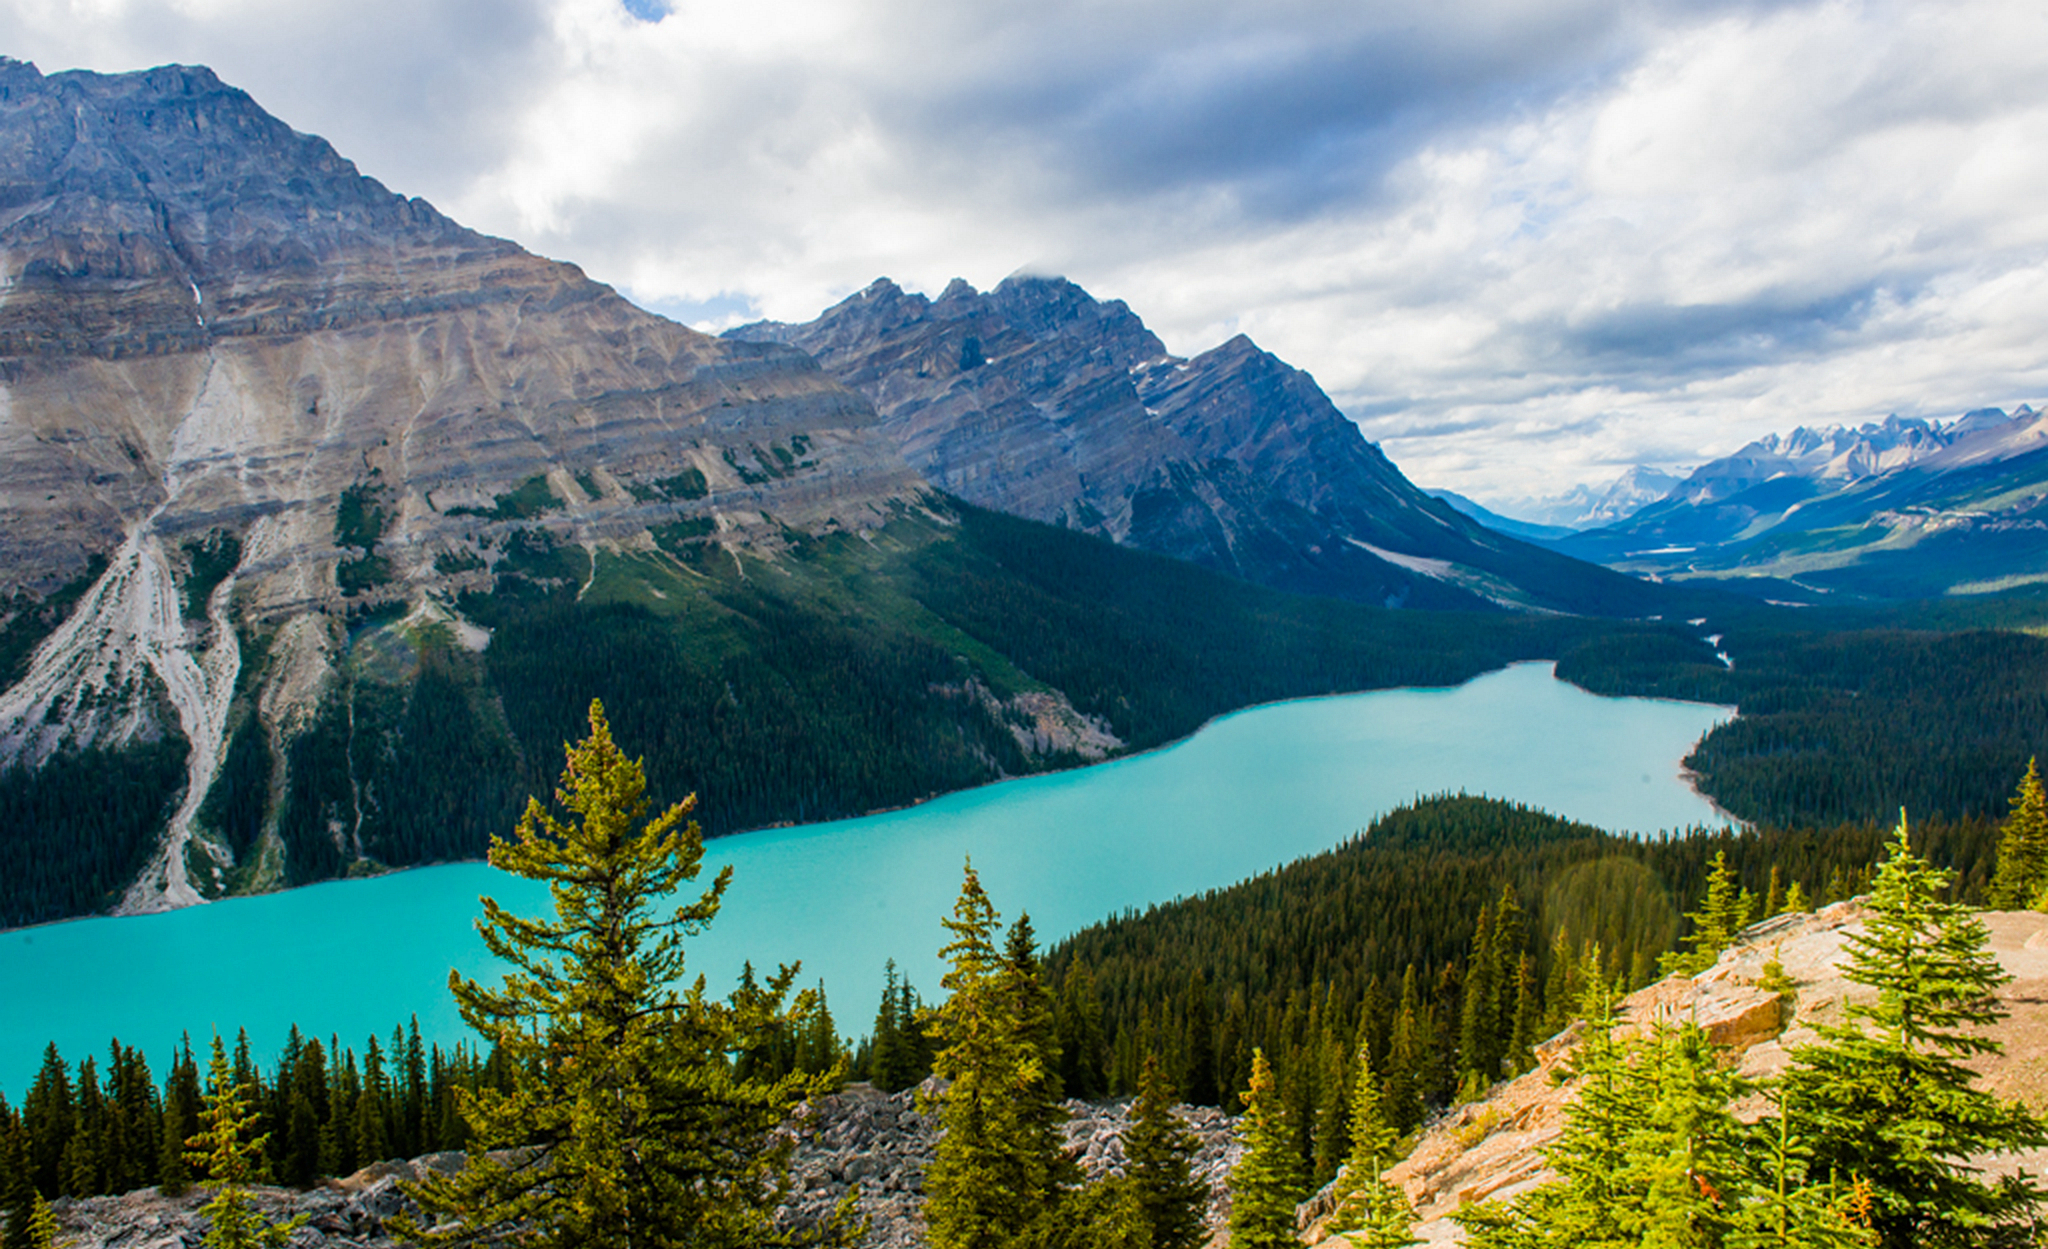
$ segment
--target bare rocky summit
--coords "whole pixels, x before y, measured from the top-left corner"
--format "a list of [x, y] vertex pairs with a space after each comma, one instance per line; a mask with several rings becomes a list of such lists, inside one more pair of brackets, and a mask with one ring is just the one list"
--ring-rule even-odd
[[980, 506], [1075, 528], [1279, 588], [1392, 606], [1529, 607], [1624, 613], [1644, 609], [1648, 588], [1489, 531], [1412, 485], [1305, 374], [1240, 335], [1191, 359], [1176, 358], [1122, 301], [1100, 302], [1066, 279], [1016, 275], [984, 293], [957, 279], [934, 301], [882, 278], [804, 325], [761, 322], [727, 332], [727, 339], [791, 344], [813, 354], [832, 375], [871, 398], [909, 462], [947, 490]]

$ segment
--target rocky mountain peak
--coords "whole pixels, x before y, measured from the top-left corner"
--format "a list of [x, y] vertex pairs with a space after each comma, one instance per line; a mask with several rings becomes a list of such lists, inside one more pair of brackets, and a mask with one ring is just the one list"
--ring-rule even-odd
[[[1589, 576], [1618, 602], [1640, 588], [1490, 533], [1413, 487], [1302, 370], [1295, 369], [1241, 335], [1191, 359], [1175, 358], [1123, 301], [1102, 301], [1066, 278], [1017, 273], [983, 294], [956, 278], [935, 304], [881, 281], [803, 325], [763, 323], [731, 330], [727, 337], [792, 344], [813, 354], [828, 372], [867, 395], [911, 463], [944, 488], [978, 505], [1082, 530], [1281, 588], [1389, 605], [1476, 607], [1497, 604], [1588, 605], [1562, 586]], [[1520, 583], [1532, 579], [1548, 586], [1530, 595]]]
[[364, 176], [322, 139], [295, 131], [205, 68], [168, 66], [132, 74], [42, 73], [13, 61], [0, 74], [0, 447], [0, 630], [42, 613], [47, 596], [69, 583], [79, 607], [23, 659], [0, 697], [0, 762], [36, 765], [63, 752], [183, 738], [188, 778], [157, 853], [123, 903], [138, 910], [197, 900], [188, 869], [219, 873], [225, 849], [195, 850], [192, 831], [225, 749], [229, 706], [244, 681], [242, 636], [266, 638], [257, 700], [278, 758], [335, 693], [352, 644], [349, 620], [372, 611], [450, 627], [460, 594], [492, 591], [518, 560], [552, 560], [553, 580], [595, 578], [600, 558], [653, 550], [657, 527], [691, 546], [774, 552], [793, 535], [869, 526], [927, 488], [880, 434], [874, 409], [798, 352], [770, 344], [720, 341], [639, 310], [579, 271], [469, 230]]

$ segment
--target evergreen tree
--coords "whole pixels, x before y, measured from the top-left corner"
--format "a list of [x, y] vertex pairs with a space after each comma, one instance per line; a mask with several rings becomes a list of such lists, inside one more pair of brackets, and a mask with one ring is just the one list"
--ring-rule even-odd
[[1209, 1195], [1206, 1186], [1192, 1176], [1192, 1164], [1200, 1142], [1173, 1111], [1173, 1093], [1156, 1055], [1148, 1054], [1142, 1064], [1138, 1096], [1130, 1110], [1129, 1126], [1123, 1132], [1126, 1172], [1148, 1230], [1151, 1249], [1198, 1249], [1207, 1239], [1204, 1219]]
[[74, 1131], [74, 1106], [69, 1071], [53, 1041], [46, 1047], [42, 1063], [24, 1101], [23, 1114], [27, 1130], [31, 1185], [38, 1192], [56, 1194], [65, 1191], [63, 1166], [65, 1149]]
[[1086, 962], [1075, 962], [1062, 981], [1056, 1012], [1057, 1034], [1061, 1081], [1067, 1095], [1085, 1100], [1099, 1099], [1107, 1090], [1101, 1000]]
[[33, 1204], [38, 1195], [32, 1184], [26, 1129], [21, 1117], [7, 1107], [4, 1098], [0, 1098], [0, 1216], [6, 1223], [4, 1235], [0, 1235], [0, 1249], [27, 1249], [27, 1232]]
[[2031, 906], [2048, 881], [2048, 805], [2035, 760], [2030, 758], [2027, 770], [2010, 802], [2010, 812], [2000, 831], [1995, 872], [1985, 896], [1992, 909], [2015, 910]]
[[1185, 992], [1185, 1030], [1188, 1041], [1183, 1082], [1188, 1104], [1216, 1107], [1221, 1099], [1217, 1074], [1218, 1054], [1210, 989], [1200, 970], [1191, 970]]
[[949, 995], [935, 1022], [943, 1047], [934, 1059], [934, 1072], [950, 1081], [939, 1110], [943, 1131], [927, 1176], [925, 1214], [933, 1249], [977, 1249], [1006, 1244], [1025, 1233], [1039, 1215], [1054, 1208], [1078, 1170], [1062, 1154], [1058, 1128], [1066, 1113], [1060, 1103], [1049, 1003], [1041, 982], [1028, 919], [1020, 918], [1000, 952], [994, 944], [998, 915], [969, 863], [953, 914], [943, 922], [953, 939], [941, 950], [951, 967], [941, 983]]
[[2046, 1193], [2024, 1175], [1986, 1184], [1965, 1161], [1973, 1155], [2048, 1145], [2048, 1127], [2019, 1103], [2004, 1103], [1976, 1088], [1966, 1060], [2002, 1049], [1980, 1030], [2005, 1016], [1994, 990], [2010, 978], [1988, 950], [1985, 925], [1959, 904], [1943, 901], [1950, 878], [1912, 852], [1903, 814], [1872, 888], [1867, 933], [1850, 935], [1844, 978], [1877, 991], [1874, 1004], [1850, 1003], [1845, 1021], [1819, 1026], [1820, 1042], [1796, 1048], [1784, 1083], [1795, 1135], [1811, 1143], [1814, 1173], [1866, 1183], [1871, 1195], [1873, 1225], [1885, 1247], [1977, 1245], [2030, 1215]]
[[1787, 887], [1781, 911], [1786, 914], [1803, 913], [1810, 909], [1802, 884], [1796, 878]]
[[1351, 1110], [1351, 1146], [1335, 1191], [1335, 1209], [1328, 1230], [1347, 1235], [1354, 1249], [1400, 1249], [1420, 1243], [1413, 1235], [1413, 1212], [1402, 1189], [1381, 1177], [1384, 1166], [1391, 1161], [1397, 1135], [1386, 1117], [1378, 1079], [1371, 1067], [1369, 1052], [1362, 1048], [1358, 1054]]
[[1313, 1137], [1314, 1145], [1310, 1179], [1311, 1186], [1319, 1188], [1337, 1174], [1350, 1143], [1350, 1096], [1352, 1086], [1344, 1046], [1332, 1029], [1324, 1028], [1316, 1045], [1321, 1069], [1316, 1084], [1316, 1100]]
[[183, 1037], [166, 1082], [159, 1153], [159, 1188], [167, 1196], [182, 1196], [189, 1186], [191, 1174], [184, 1143], [198, 1132], [202, 1100], [196, 1064], [188, 1034]]
[[40, 1194], [36, 1194], [32, 1201], [27, 1224], [27, 1243], [31, 1249], [58, 1249], [60, 1230], [53, 1210]]
[[1250, 1085], [1242, 1095], [1245, 1110], [1236, 1129], [1245, 1151], [1230, 1177], [1232, 1200], [1230, 1228], [1232, 1249], [1296, 1249], [1295, 1208], [1303, 1194], [1298, 1176], [1299, 1159], [1283, 1116], [1271, 1066], [1262, 1049], [1254, 1049]]
[[234, 1081], [218, 1034], [213, 1039], [209, 1076], [211, 1093], [200, 1116], [201, 1130], [191, 1141], [191, 1160], [204, 1168], [212, 1198], [198, 1211], [210, 1221], [201, 1243], [217, 1249], [282, 1249], [308, 1216], [298, 1215], [282, 1224], [271, 1225], [251, 1204], [247, 1188], [260, 1178], [265, 1137], [250, 1135], [257, 1119], [249, 1104], [254, 1089]]
[[1559, 1178], [1503, 1206], [1488, 1202], [1454, 1216], [1467, 1227], [1473, 1249], [1620, 1249], [1646, 1245], [1720, 1247], [1746, 1194], [1745, 1132], [1727, 1108], [1747, 1086], [1717, 1061], [1703, 1032], [1695, 1026], [1662, 1027], [1625, 1044], [1613, 1036], [1611, 1016], [1602, 1015], [1572, 1060], [1572, 1074], [1582, 1081], [1578, 1096], [1567, 1108], [1565, 1131], [1543, 1154]]
[[1542, 1011], [1533, 956], [1522, 954], [1516, 964], [1514, 983], [1515, 989], [1505, 1061], [1507, 1075], [1516, 1076], [1535, 1066], [1533, 1048], [1546, 1035], [1541, 1028]]
[[1755, 899], [1740, 888], [1734, 872], [1726, 863], [1726, 851], [1716, 851], [1710, 870], [1706, 895], [1699, 910], [1685, 915], [1693, 927], [1680, 941], [1690, 949], [1684, 954], [1673, 952], [1663, 955], [1659, 965], [1663, 974], [1693, 976], [1712, 967], [1732, 939], [1747, 923]]
[[377, 1037], [373, 1034], [367, 1038], [361, 1084], [352, 1116], [355, 1156], [365, 1163], [384, 1160], [393, 1156], [385, 1113], [389, 1095], [384, 1069], [382, 1052]]
[[106, 1161], [105, 1138], [105, 1098], [99, 1081], [95, 1059], [88, 1057], [81, 1061], [78, 1074], [76, 1113], [71, 1137], [64, 1146], [64, 1192], [75, 1197], [93, 1196], [106, 1191], [104, 1183]]
[[1494, 919], [1491, 907], [1481, 907], [1463, 984], [1464, 992], [1460, 1020], [1458, 1063], [1462, 1095], [1466, 1088], [1474, 1089], [1473, 1096], [1481, 1095], [1499, 1076], [1499, 1056], [1496, 1041], [1500, 1031], [1498, 1010], [1501, 969], [1494, 934]]
[[1404, 973], [1400, 1000], [1390, 1037], [1386, 1084], [1386, 1115], [1396, 1132], [1405, 1133], [1421, 1122], [1423, 1115], [1422, 1073], [1425, 1067], [1424, 1048], [1428, 1040], [1422, 1019], [1415, 967], [1411, 963]]
[[1769, 1152], [1754, 1189], [1755, 1196], [1737, 1212], [1725, 1249], [1867, 1249], [1876, 1243], [1876, 1232], [1855, 1222], [1852, 1212], [1853, 1187], [1814, 1174], [1809, 1150], [1793, 1136], [1782, 1090], [1778, 1090], [1777, 1116], [1761, 1125], [1760, 1142]]
[[[556, 802], [571, 818], [558, 818], [531, 798], [512, 842], [494, 841], [489, 860], [499, 869], [550, 884], [552, 919], [523, 919], [486, 896], [481, 934], [490, 951], [514, 969], [495, 990], [451, 973], [450, 983], [464, 1020], [505, 1055], [510, 1089], [481, 1088], [463, 1099], [472, 1133], [468, 1166], [455, 1176], [433, 1176], [410, 1190], [429, 1216], [427, 1223], [393, 1220], [402, 1237], [430, 1245], [488, 1243], [510, 1236], [536, 1246], [707, 1247], [788, 1243], [795, 1234], [775, 1226], [771, 1214], [788, 1192], [789, 1139], [778, 1130], [795, 1102], [826, 1082], [793, 1075], [772, 1081], [742, 1080], [725, 1059], [789, 1020], [778, 1010], [797, 969], [785, 966], [758, 998], [720, 1004], [696, 985], [679, 994], [684, 937], [702, 930], [715, 916], [731, 875], [728, 867], [698, 898], [667, 913], [664, 900], [700, 872], [703, 849], [699, 827], [687, 819], [695, 795], [650, 818], [643, 767], [616, 747], [599, 703], [590, 704], [590, 736], [570, 747]], [[405, 1097], [413, 1099], [413, 1044], [404, 1042]], [[848, 1230], [836, 1219], [823, 1233], [837, 1239]]]

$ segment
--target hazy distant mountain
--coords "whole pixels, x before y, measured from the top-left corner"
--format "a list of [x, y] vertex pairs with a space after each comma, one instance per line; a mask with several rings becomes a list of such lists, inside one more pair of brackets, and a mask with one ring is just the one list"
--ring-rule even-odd
[[1985, 407], [1944, 423], [1904, 419], [1767, 436], [1696, 470], [1665, 499], [1614, 525], [1558, 541], [1558, 549], [1625, 569], [1667, 577], [1715, 579], [1737, 588], [1747, 584], [1784, 597], [1831, 592], [1907, 598], [1997, 588], [2048, 577], [2048, 416], [2023, 405], [2013, 413]]
[[1464, 495], [1446, 489], [1434, 488], [1426, 491], [1431, 496], [1442, 500], [1489, 529], [1531, 542], [1543, 542], [1564, 538], [1578, 531], [1564, 526], [1540, 524], [1519, 520], [1498, 514]]
[[[1636, 465], [1606, 485], [1579, 484], [1560, 494], [1495, 501], [1494, 513], [1527, 524], [1570, 532], [1610, 525], [1665, 497], [1681, 478], [1649, 466]], [[1540, 540], [1565, 536], [1556, 533]]]
[[1100, 302], [1064, 278], [1012, 277], [985, 294], [957, 279], [934, 301], [882, 279], [805, 324], [759, 323], [729, 331], [728, 338], [795, 345], [814, 355], [829, 373], [872, 398], [906, 458], [934, 481], [972, 503], [1097, 534], [1279, 588], [1378, 604], [1421, 606], [1527, 606], [1608, 613], [1656, 611], [1656, 590], [1495, 533], [1413, 486], [1305, 374], [1239, 336], [1190, 360], [1173, 357], [1121, 301]]

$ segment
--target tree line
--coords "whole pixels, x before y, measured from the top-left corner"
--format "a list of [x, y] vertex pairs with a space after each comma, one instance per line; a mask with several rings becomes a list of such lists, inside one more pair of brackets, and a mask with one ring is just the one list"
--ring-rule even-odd
[[[1389, 1122], [1405, 1134], [1434, 1112], [1529, 1067], [1534, 1044], [1562, 1029], [1590, 985], [1621, 994], [1664, 975], [1673, 951], [1718, 950], [1734, 927], [1728, 912], [1742, 899], [1750, 919], [1848, 898], [1866, 889], [1886, 835], [1871, 824], [1785, 830], [1697, 830], [1657, 840], [1618, 836], [1504, 801], [1445, 795], [1395, 810], [1340, 847], [1223, 889], [1103, 921], [1058, 944], [1048, 955], [1064, 1074], [1079, 1096], [1130, 1096], [1145, 1054], [1156, 1053], [1188, 1101], [1228, 1108], [1250, 1081], [1255, 1051], [1266, 1056], [1303, 1174], [1318, 1184], [1331, 1178], [1350, 1147], [1346, 1118], [1360, 1069], [1377, 1072]], [[1987, 819], [1927, 823], [1917, 835], [1931, 858], [1960, 868], [1948, 888], [1957, 900], [1978, 901], [1992, 875], [1999, 827]], [[1719, 889], [1725, 906], [1688, 907]]]

